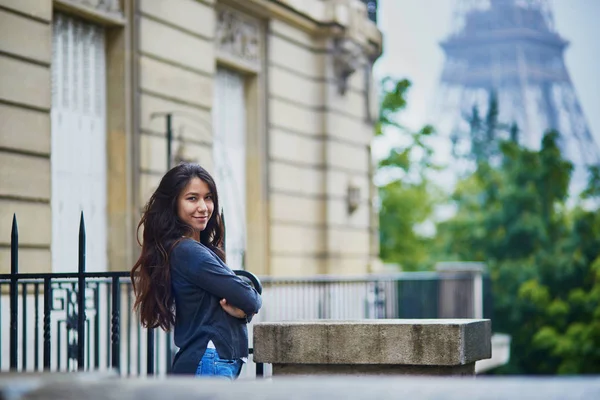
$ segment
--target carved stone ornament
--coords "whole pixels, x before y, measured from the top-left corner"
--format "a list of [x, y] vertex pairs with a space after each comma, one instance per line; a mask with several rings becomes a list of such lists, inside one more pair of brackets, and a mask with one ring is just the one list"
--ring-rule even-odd
[[348, 80], [351, 75], [358, 71], [365, 72], [367, 67], [373, 63], [375, 58], [370, 44], [367, 38], [367, 32], [371, 27], [365, 3], [354, 0], [332, 0], [329, 2], [331, 18], [344, 27], [336, 36], [333, 42], [332, 57], [333, 55], [333, 70], [337, 83], [339, 93], [342, 95], [346, 93], [348, 84]]
[[333, 66], [338, 88], [340, 94], [345, 94], [348, 84], [348, 78], [359, 69], [366, 65], [367, 59], [363, 47], [350, 39], [343, 38], [339, 38], [334, 41], [333, 58]]
[[217, 13], [216, 42], [219, 55], [232, 61], [241, 63], [256, 68], [260, 67], [261, 55], [261, 31], [259, 22], [236, 11], [229, 9], [219, 9]]

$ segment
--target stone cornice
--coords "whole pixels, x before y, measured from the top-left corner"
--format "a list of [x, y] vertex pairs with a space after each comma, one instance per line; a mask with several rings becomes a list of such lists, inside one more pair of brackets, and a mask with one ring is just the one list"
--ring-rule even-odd
[[332, 66], [338, 88], [339, 94], [345, 94], [349, 77], [356, 72], [373, 63], [382, 54], [382, 34], [374, 23], [369, 19], [365, 4], [358, 0], [220, 0], [219, 3], [230, 5], [241, 11], [250, 13], [260, 18], [271, 19], [276, 19], [302, 30], [316, 37], [333, 39], [327, 49], [333, 58]]
[[374, 60], [381, 56], [383, 39], [381, 32], [375, 23], [368, 19], [366, 7], [360, 0], [218, 0], [219, 3], [227, 4], [242, 10], [246, 10], [259, 17], [278, 19], [306, 32], [318, 36], [342, 37], [358, 44], [366, 50], [369, 59]]

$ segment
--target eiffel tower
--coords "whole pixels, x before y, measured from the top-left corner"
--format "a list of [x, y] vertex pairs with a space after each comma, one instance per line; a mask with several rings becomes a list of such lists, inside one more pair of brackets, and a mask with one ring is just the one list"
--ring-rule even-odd
[[499, 107], [499, 121], [509, 124], [516, 123], [520, 130], [519, 142], [530, 148], [539, 149], [542, 135], [549, 129], [556, 129], [561, 135], [560, 145], [564, 155], [575, 164], [574, 185], [580, 188], [585, 187], [586, 179], [585, 166], [600, 164], [599, 147], [590, 132], [564, 61], [564, 52], [569, 43], [556, 31], [551, 7], [548, 0], [457, 0], [455, 4], [452, 33], [441, 43], [446, 59], [440, 81], [440, 90], [436, 107], [436, 123], [440, 132], [449, 134], [453, 143], [467, 139], [465, 134], [470, 129], [465, 118], [477, 104], [481, 115], [487, 112], [491, 92], [496, 94]]

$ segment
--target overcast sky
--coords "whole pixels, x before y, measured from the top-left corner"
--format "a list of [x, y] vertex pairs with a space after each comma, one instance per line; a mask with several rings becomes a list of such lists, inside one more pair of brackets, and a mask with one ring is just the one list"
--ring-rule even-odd
[[[390, 75], [400, 78], [409, 78], [413, 83], [408, 100], [409, 107], [403, 118], [404, 123], [416, 129], [427, 122], [427, 111], [433, 101], [444, 58], [438, 43], [448, 34], [452, 20], [452, 0], [379, 0], [379, 25], [384, 33], [384, 53], [375, 66], [375, 73], [380, 78], [386, 75]], [[600, 144], [600, 0], [551, 0], [558, 32], [571, 43], [565, 54], [566, 63], [591, 131]]]

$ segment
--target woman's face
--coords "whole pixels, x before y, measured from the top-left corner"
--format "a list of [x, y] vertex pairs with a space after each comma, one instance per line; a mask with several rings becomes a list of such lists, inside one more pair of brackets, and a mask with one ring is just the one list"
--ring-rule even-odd
[[179, 195], [177, 204], [178, 216], [182, 221], [193, 228], [198, 234], [206, 228], [207, 224], [211, 217], [214, 209], [213, 195], [207, 183], [197, 177], [193, 177]]

